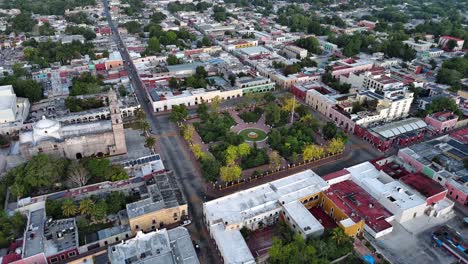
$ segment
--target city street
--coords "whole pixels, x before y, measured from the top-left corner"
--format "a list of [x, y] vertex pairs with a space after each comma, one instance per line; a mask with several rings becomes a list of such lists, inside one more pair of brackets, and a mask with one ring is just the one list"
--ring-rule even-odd
[[193, 240], [200, 245], [200, 249], [199, 258], [201, 263], [216, 263], [218, 260], [213, 256], [217, 255], [209, 244], [209, 236], [203, 223], [203, 207], [204, 189], [202, 180], [200, 175], [198, 175], [190, 160], [179, 135], [171, 132], [177, 132], [176, 126], [169, 121], [168, 115], [160, 116], [153, 115], [152, 109], [146, 99], [146, 92], [127, 51], [113, 22], [108, 9], [108, 0], [103, 0], [105, 12], [115, 40], [120, 51], [122, 58], [126, 62], [125, 67], [130, 77], [136, 94], [140, 102], [142, 110], [146, 113], [148, 121], [151, 126], [153, 132], [157, 138], [157, 148], [164, 161], [166, 168], [174, 171], [179, 180], [180, 184], [188, 203], [189, 212], [192, 222], [188, 227]]

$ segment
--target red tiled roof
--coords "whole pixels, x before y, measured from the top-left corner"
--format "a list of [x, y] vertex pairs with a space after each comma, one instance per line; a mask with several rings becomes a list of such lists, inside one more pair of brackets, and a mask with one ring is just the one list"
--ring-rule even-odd
[[466, 129], [459, 130], [455, 132], [451, 133], [450, 134], [451, 137], [463, 144], [467, 144], [468, 142], [468, 128], [464, 128]]
[[366, 225], [377, 233], [392, 227], [392, 225], [385, 220], [393, 215], [379, 203], [376, 199], [371, 196], [364, 190], [351, 180], [347, 180], [331, 185], [329, 189], [325, 193], [329, 199], [330, 199], [355, 222], [362, 220], [364, 220]]
[[417, 191], [423, 195], [427, 198], [429, 198], [433, 196], [441, 193], [446, 192], [446, 189], [438, 183], [419, 173], [412, 173], [414, 174], [409, 174], [399, 179], [399, 180]]
[[409, 173], [405, 168], [398, 164], [393, 162], [390, 162], [383, 165], [380, 165], [375, 162], [371, 162], [377, 169], [383, 171], [390, 176], [395, 179], [399, 179], [404, 176], [408, 175]]
[[452, 40], [459, 41], [463, 41], [463, 39], [458, 38], [451, 36], [442, 36], [441, 38]]
[[328, 174], [322, 177], [325, 181], [326, 181], [340, 177], [350, 173], [350, 172], [345, 169], [341, 169], [343, 170], [333, 172], [333, 173]]
[[13, 253], [11, 253], [2, 257], [2, 262], [0, 263], [5, 264], [11, 263], [13, 262], [21, 259], [21, 256], [19, 254]]

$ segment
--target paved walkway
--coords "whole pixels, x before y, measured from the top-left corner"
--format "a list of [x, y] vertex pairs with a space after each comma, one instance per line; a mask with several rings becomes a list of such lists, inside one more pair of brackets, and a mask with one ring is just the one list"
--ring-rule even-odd
[[[249, 128], [253, 128], [261, 130], [268, 134], [271, 130], [271, 127], [266, 124], [265, 121], [265, 114], [262, 114], [262, 115], [259, 120], [255, 123], [247, 123], [242, 120], [239, 116], [239, 113], [234, 109], [229, 109], [228, 111], [229, 113], [233, 118], [237, 124], [231, 128], [231, 131], [238, 133], [243, 130]], [[264, 148], [268, 146], [266, 138], [264, 141], [257, 142], [257, 146], [260, 148]]]

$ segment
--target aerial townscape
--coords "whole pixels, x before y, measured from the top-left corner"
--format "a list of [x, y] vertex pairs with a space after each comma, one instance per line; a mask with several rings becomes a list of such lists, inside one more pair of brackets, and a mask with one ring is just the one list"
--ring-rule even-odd
[[219, 264], [441, 264], [468, 263], [468, 0], [120, 0], [0, 0], [0, 223], [0, 264]]

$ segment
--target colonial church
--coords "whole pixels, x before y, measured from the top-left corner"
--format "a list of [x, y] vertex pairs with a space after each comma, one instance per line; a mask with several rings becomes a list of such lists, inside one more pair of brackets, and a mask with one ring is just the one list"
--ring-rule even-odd
[[94, 155], [98, 156], [126, 154], [127, 150], [123, 125], [117, 98], [115, 91], [111, 89], [108, 94], [109, 106], [111, 114], [111, 120], [99, 120], [91, 122], [63, 125], [56, 121], [44, 117], [33, 125], [32, 130], [20, 133], [20, 151], [23, 157], [28, 158], [39, 153], [58, 155], [64, 157], [71, 159], [80, 159], [80, 158]]

